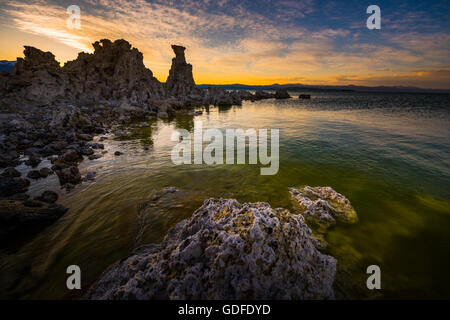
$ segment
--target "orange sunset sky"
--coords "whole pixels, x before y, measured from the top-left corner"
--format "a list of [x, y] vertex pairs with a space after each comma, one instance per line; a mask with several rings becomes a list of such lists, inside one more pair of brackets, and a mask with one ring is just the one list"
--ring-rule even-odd
[[[91, 42], [105, 38], [114, 39], [123, 38], [144, 53], [144, 62], [161, 82], [166, 80], [173, 55], [169, 44], [180, 44], [187, 47], [187, 59], [193, 66], [195, 80], [199, 84], [229, 84], [233, 83], [254, 84], [293, 83], [335, 85], [398, 85], [431, 88], [450, 89], [450, 28], [449, 24], [450, 6], [447, 1], [380, 1], [382, 30], [370, 30], [366, 29], [366, 7], [372, 3], [361, 1], [286, 1], [184, 0], [176, 1], [112, 0], [54, 1], [50, 0], [14, 1], [5, 0], [0, 3], [0, 60], [13, 60], [23, 55], [23, 45], [31, 45], [45, 51], [52, 51], [60, 63], [75, 59], [79, 51], [92, 52]], [[65, 9], [73, 3], [81, 8], [81, 30], [67, 28], [66, 21], [69, 16]]]

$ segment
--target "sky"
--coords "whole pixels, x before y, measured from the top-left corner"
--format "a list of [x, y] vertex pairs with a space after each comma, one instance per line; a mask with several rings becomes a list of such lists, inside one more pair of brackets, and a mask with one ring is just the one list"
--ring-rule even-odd
[[[317, 0], [175, 0], [81, 0], [30, 0], [26, 1], [4, 0], [0, 3], [0, 60], [12, 60], [23, 56], [23, 45], [29, 45], [54, 53], [60, 63], [75, 59], [80, 51], [92, 52], [92, 43], [101, 39], [126, 39], [143, 53], [145, 64], [159, 80], [164, 82], [167, 78], [173, 55], [170, 44], [185, 45], [187, 61], [193, 65], [194, 77], [197, 84], [254, 84], [293, 83], [329, 85], [412, 86], [440, 89], [450, 89], [450, 1], [403, 1], [355, 0], [339, 1]], [[381, 8], [381, 29], [370, 30], [366, 27], [367, 7], [374, 4]], [[69, 29], [66, 22], [69, 17], [67, 10], [68, 5], [78, 5], [81, 10], [81, 29]]]

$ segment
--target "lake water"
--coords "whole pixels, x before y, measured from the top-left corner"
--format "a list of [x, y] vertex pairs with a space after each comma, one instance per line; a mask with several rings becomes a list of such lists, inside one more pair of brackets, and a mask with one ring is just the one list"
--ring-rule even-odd
[[[338, 270], [335, 282], [335, 291], [338, 298], [450, 298], [450, 161], [450, 95], [436, 94], [399, 94], [335, 92], [331, 93], [311, 92], [312, 100], [264, 100], [226, 108], [211, 107], [198, 117], [180, 116], [174, 119], [149, 122], [151, 127], [136, 129], [129, 140], [105, 140], [105, 147], [109, 152], [102, 158], [94, 161], [84, 160], [80, 166], [82, 172], [97, 171], [96, 182], [83, 183], [70, 192], [60, 191], [60, 203], [71, 208], [61, 219], [38, 234], [33, 240], [0, 253], [1, 296], [12, 298], [75, 298], [80, 295], [66, 290], [67, 266], [74, 264], [81, 266], [83, 288], [87, 288], [107, 266], [124, 257], [140, 244], [160, 241], [173, 225], [190, 216], [206, 197], [231, 197], [243, 202], [265, 201], [276, 207], [292, 208], [288, 193], [288, 186], [331, 186], [350, 200], [359, 215], [359, 223], [351, 225], [338, 224], [324, 235], [328, 246], [325, 252], [338, 258]], [[204, 128], [280, 129], [280, 167], [277, 175], [261, 176], [259, 165], [173, 165], [169, 154], [175, 144], [170, 138], [173, 131], [178, 128], [193, 130], [195, 121], [202, 121]], [[154, 191], [167, 186], [175, 186], [183, 190], [182, 198], [170, 201], [143, 222], [137, 211], [139, 203]], [[380, 266], [382, 290], [370, 292], [366, 287], [366, 267], [374, 264]], [[44, 180], [33, 182], [29, 192], [39, 194], [44, 188], [57, 189], [57, 181], [54, 175]], [[115, 149], [126, 153], [119, 157], [113, 156]]]

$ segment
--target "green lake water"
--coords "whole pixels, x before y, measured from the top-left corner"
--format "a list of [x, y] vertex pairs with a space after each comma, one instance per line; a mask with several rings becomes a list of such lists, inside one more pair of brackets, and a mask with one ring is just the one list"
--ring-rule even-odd
[[[80, 166], [80, 172], [97, 171], [96, 181], [84, 183], [68, 193], [60, 190], [60, 202], [70, 210], [59, 220], [39, 233], [30, 241], [16, 245], [0, 252], [0, 296], [8, 298], [63, 299], [78, 298], [83, 293], [66, 290], [66, 267], [73, 264], [79, 265], [82, 271], [82, 286], [85, 290], [109, 265], [126, 256], [137, 246], [145, 243], [160, 242], [173, 225], [189, 216], [208, 197], [235, 198], [242, 202], [266, 201], [274, 207], [292, 208], [288, 193], [288, 186], [330, 186], [347, 197], [358, 213], [359, 223], [351, 225], [338, 224], [323, 236], [329, 246], [324, 252], [338, 258], [338, 269], [334, 285], [337, 298], [345, 299], [402, 298], [450, 298], [450, 136], [450, 96], [441, 94], [396, 94], [339, 92], [327, 93], [312, 92], [312, 100], [264, 100], [227, 108], [211, 107], [198, 116], [180, 116], [174, 119], [149, 122], [151, 127], [136, 129], [130, 139], [122, 140], [107, 139], [104, 143], [108, 153], [102, 158], [94, 161], [84, 160]], [[260, 165], [188, 165], [176, 166], [171, 162], [170, 153], [176, 143], [170, 140], [172, 132], [178, 128], [194, 130], [194, 121], [202, 121], [204, 128], [280, 129], [280, 161], [278, 174], [271, 176], [260, 176]], [[137, 208], [152, 192], [167, 186], [175, 186], [183, 190], [181, 197], [170, 201], [146, 218], [144, 225]], [[374, 264], [380, 266], [382, 290], [369, 291], [366, 287], [366, 267]], [[44, 188], [57, 189], [57, 182], [54, 176], [34, 183], [30, 187], [31, 194], [39, 194]], [[119, 157], [113, 156], [115, 149], [126, 153]]]

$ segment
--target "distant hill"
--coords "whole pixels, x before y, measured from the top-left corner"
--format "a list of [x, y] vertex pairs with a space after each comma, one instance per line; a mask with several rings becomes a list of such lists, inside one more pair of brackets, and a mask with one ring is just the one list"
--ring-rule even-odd
[[430, 89], [414, 87], [398, 86], [379, 86], [375, 87], [350, 85], [342, 86], [313, 85], [293, 84], [254, 85], [234, 84], [226, 85], [214, 85], [202, 84], [197, 86], [203, 88], [207, 88], [210, 86], [224, 88], [228, 90], [275, 90], [281, 88], [291, 91], [340, 91], [363, 92], [389, 92], [420, 93], [450, 93], [450, 90], [440, 89]]
[[16, 61], [14, 61], [0, 60], [0, 71], [9, 72], [10, 72], [16, 63]]

